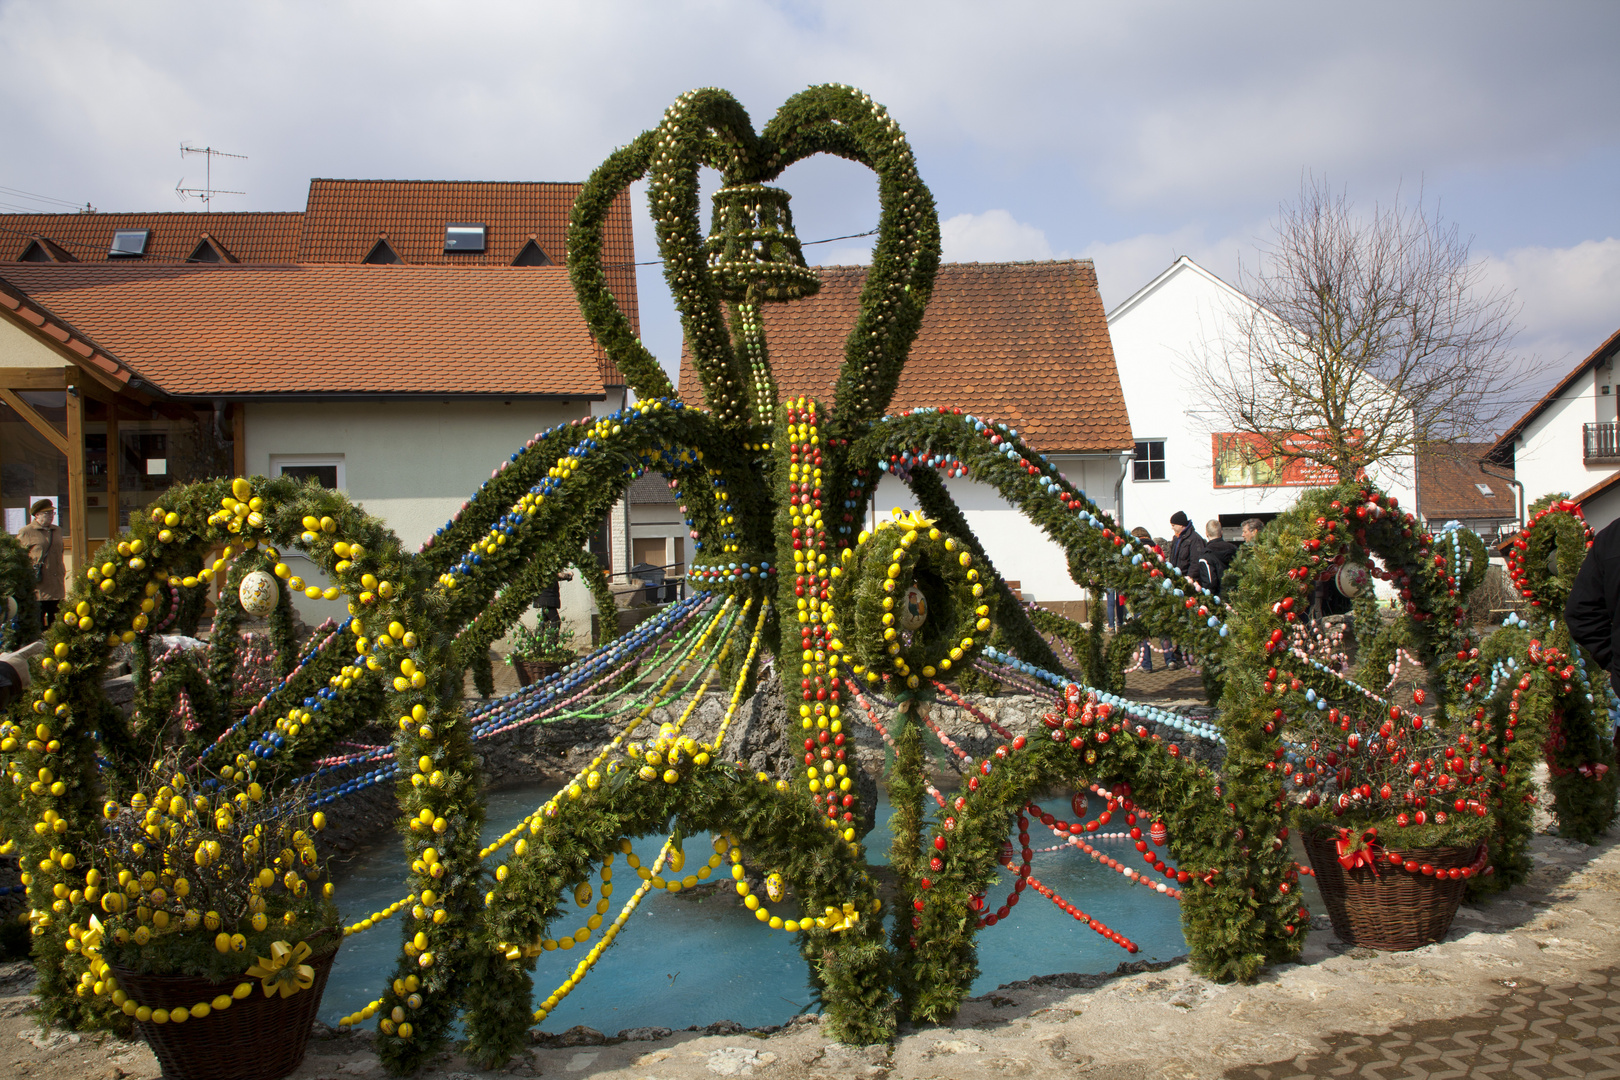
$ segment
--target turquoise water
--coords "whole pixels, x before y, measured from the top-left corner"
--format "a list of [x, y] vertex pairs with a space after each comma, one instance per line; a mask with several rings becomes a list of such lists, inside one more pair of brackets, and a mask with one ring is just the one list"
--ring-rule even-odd
[[[683, 898], [652, 889], [596, 967], [543, 1023], [544, 1030], [561, 1031], [580, 1023], [612, 1035], [625, 1028], [643, 1026], [685, 1027], [729, 1019], [750, 1027], [782, 1023], [811, 1004], [806, 968], [791, 934], [766, 928], [732, 898]], [[1043, 973], [1108, 971], [1124, 960], [1166, 960], [1186, 953], [1176, 900], [1130, 882], [1074, 849], [1034, 855], [1031, 874], [1076, 906], [1138, 943], [1141, 952], [1132, 956], [1029, 889], [1008, 918], [978, 934], [980, 974], [974, 994]], [[377, 997], [392, 973], [400, 945], [399, 916], [379, 927], [346, 939], [335, 964], [321, 1007], [322, 1018], [331, 1024]], [[337, 875], [338, 897], [347, 925], [405, 895], [400, 839], [392, 835], [382, 839]], [[497, 838], [540, 804], [555, 789], [536, 785], [491, 793], [485, 838]], [[535, 970], [536, 1002], [543, 1000], [585, 954], [577, 951], [543, 953]], [[867, 839], [873, 863], [886, 863], [890, 809], [885, 797], [877, 808], [877, 826]], [[615, 861], [611, 919], [639, 883], [622, 856]], [[1101, 839], [1093, 845], [1127, 866], [1145, 867], [1130, 841]], [[712, 850], [708, 836], [688, 838], [686, 873], [694, 873]], [[571, 898], [550, 929], [560, 935], [584, 924]], [[638, 857], [650, 864], [664, 840], [650, 835], [635, 842]], [[1065, 820], [1075, 816], [1066, 797], [1042, 800], [1043, 808]], [[1058, 842], [1033, 819], [1030, 845], [1038, 849]], [[991, 909], [1003, 903], [1013, 881], [1010, 875], [986, 896]], [[1116, 814], [1106, 831], [1123, 830], [1123, 815]], [[1092, 815], [1102, 808], [1093, 798]]]

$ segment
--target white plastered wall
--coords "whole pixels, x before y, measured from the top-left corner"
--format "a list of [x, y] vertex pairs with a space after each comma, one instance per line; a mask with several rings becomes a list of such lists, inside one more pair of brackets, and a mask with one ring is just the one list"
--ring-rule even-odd
[[1614, 464], [1588, 465], [1584, 463], [1584, 424], [1597, 422], [1599, 404], [1609, 404], [1598, 401], [1596, 369], [1587, 369], [1529, 423], [1516, 441], [1514, 449], [1514, 475], [1524, 486], [1526, 507], [1547, 494], [1564, 492], [1578, 494], [1615, 472]]
[[[945, 478], [946, 487], [998, 572], [1006, 580], [1019, 582], [1023, 598], [1041, 603], [1083, 600], [1087, 593], [1070, 578], [1067, 559], [1061, 547], [989, 485], [965, 477]], [[1051, 455], [1050, 462], [1104, 511], [1114, 515], [1121, 458], [1117, 455]], [[892, 475], [883, 476], [866, 525], [889, 518], [894, 506], [908, 512], [918, 508], [910, 489]]]
[[[1170, 516], [1182, 510], [1202, 533], [1205, 522], [1223, 515], [1278, 513], [1290, 508], [1308, 487], [1216, 487], [1211, 433], [1223, 425], [1196, 393], [1193, 382], [1201, 355], [1217, 343], [1236, 318], [1245, 318], [1253, 303], [1188, 259], [1181, 259], [1161, 277], [1109, 314], [1109, 329], [1134, 437], [1138, 440], [1165, 440], [1165, 480], [1137, 481], [1129, 470], [1125, 484], [1125, 527], [1143, 526], [1155, 537], [1171, 538]], [[1375, 466], [1368, 471], [1374, 483], [1397, 498], [1403, 509], [1415, 509], [1412, 459], [1408, 456], [1388, 467]]]
[[[382, 519], [400, 538], [406, 550], [412, 551], [456, 514], [494, 470], [538, 432], [590, 412], [599, 415], [601, 402], [535, 402], [516, 397], [508, 400], [344, 401], [297, 403], [250, 402], [246, 406], [246, 472], [268, 476], [274, 456], [342, 457], [346, 494], [368, 512]], [[564, 617], [587, 642], [594, 603], [578, 575], [561, 588]], [[609, 543], [616, 570], [622, 571], [627, 543], [622, 503], [611, 518]], [[343, 617], [343, 603], [297, 599], [301, 616], [312, 625], [329, 616]], [[288, 560], [293, 571], [314, 580], [308, 560]]]

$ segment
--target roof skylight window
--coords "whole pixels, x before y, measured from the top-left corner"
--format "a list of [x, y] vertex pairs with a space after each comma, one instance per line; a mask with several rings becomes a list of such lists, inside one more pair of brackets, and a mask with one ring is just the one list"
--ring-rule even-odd
[[108, 253], [109, 257], [135, 258], [144, 256], [151, 230], [143, 229], [116, 230]]
[[1475, 487], [1483, 496], [1494, 497], [1494, 492], [1488, 484], [1484, 483], [1476, 483]]
[[485, 237], [486, 231], [485, 225], [481, 223], [448, 223], [445, 228], [443, 251], [447, 253], [480, 253], [485, 251], [486, 241]]

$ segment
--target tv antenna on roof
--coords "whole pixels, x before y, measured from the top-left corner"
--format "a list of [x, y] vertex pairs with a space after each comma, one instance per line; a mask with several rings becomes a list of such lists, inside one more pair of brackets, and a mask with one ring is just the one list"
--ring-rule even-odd
[[212, 199], [218, 194], [232, 194], [245, 195], [245, 192], [225, 189], [213, 189], [211, 182], [211, 170], [212, 162], [215, 157], [222, 157], [247, 160], [247, 156], [223, 152], [210, 147], [195, 147], [182, 142], [179, 149], [183, 158], [192, 155], [203, 155], [206, 161], [205, 176], [205, 185], [201, 188], [183, 188], [184, 178], [178, 181], [175, 189], [177, 196], [182, 202], [189, 198], [195, 198], [203, 202], [210, 210]]

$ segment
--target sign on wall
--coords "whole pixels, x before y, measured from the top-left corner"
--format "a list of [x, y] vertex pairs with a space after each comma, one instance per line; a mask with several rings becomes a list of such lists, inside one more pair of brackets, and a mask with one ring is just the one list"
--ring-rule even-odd
[[[1229, 432], [1212, 434], [1214, 487], [1233, 487], [1329, 486], [1338, 481], [1337, 472], [1331, 467], [1294, 456], [1303, 453], [1318, 453], [1323, 445], [1320, 435], [1313, 433], [1294, 433], [1274, 441], [1258, 434]], [[1353, 436], [1358, 439], [1362, 432], [1356, 431]]]

